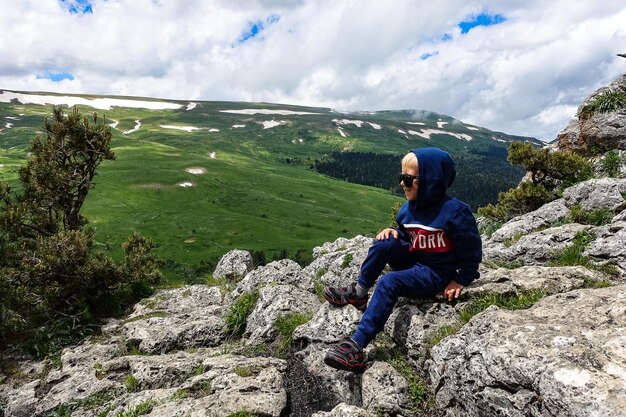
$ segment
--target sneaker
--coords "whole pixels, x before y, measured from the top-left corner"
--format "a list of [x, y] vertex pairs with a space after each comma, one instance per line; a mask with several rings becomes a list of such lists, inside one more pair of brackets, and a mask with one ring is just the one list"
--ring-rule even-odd
[[349, 339], [332, 348], [326, 353], [324, 360], [325, 364], [336, 369], [349, 371], [357, 373], [363, 373], [365, 369], [365, 355], [362, 349], [352, 340]]
[[357, 297], [356, 289], [356, 285], [354, 283], [346, 287], [336, 288], [338, 287], [325, 287], [323, 290], [323, 294], [328, 302], [335, 306], [340, 307], [350, 304], [356, 307], [359, 311], [364, 311], [366, 308], [368, 300], [368, 294], [362, 297]]

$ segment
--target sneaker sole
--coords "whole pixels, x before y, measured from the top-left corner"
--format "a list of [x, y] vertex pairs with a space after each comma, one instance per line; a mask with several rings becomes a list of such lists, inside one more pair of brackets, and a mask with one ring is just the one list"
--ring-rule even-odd
[[335, 369], [347, 371], [359, 374], [362, 374], [365, 370], [365, 364], [357, 365], [351, 365], [337, 358], [330, 356], [326, 356], [324, 359], [325, 364]]

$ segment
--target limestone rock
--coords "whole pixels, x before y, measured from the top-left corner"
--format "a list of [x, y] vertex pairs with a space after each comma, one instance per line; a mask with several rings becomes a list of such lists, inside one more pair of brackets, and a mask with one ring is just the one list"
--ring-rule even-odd
[[224, 339], [223, 331], [224, 326], [223, 313], [224, 309], [221, 304], [222, 299], [219, 287], [207, 287], [203, 285], [194, 285], [189, 287], [161, 291], [143, 302], [136, 305], [134, 311], [127, 319], [119, 321], [113, 321], [106, 327], [105, 331], [124, 335], [128, 340], [129, 345], [138, 347], [140, 351], [149, 353], [160, 352], [166, 352], [188, 348], [219, 345]]
[[492, 307], [475, 317], [456, 334], [445, 339], [431, 350], [432, 359], [427, 363], [432, 384], [436, 391], [436, 403], [446, 411], [446, 416], [538, 416], [551, 415], [578, 417], [612, 417], [623, 416], [626, 409], [626, 391], [623, 386], [626, 373], [626, 339], [623, 332], [626, 327], [626, 285], [609, 288], [578, 290], [545, 298], [528, 310], [508, 311]]
[[475, 282], [465, 290], [465, 295], [472, 298], [484, 293], [492, 293], [504, 295], [514, 294], [524, 291], [540, 290], [547, 294], [563, 293], [584, 287], [588, 283], [605, 280], [604, 275], [596, 271], [591, 271], [583, 266], [563, 267], [525, 266], [513, 269], [500, 268], [488, 271], [481, 275], [480, 279]]
[[329, 412], [319, 412], [312, 415], [312, 417], [374, 417], [376, 414], [372, 414], [368, 411], [355, 406], [344, 403], [339, 403], [333, 410]]
[[307, 323], [297, 327], [294, 332], [294, 339], [302, 339], [312, 343], [320, 343], [333, 344], [338, 343], [352, 336], [361, 318], [362, 314], [354, 306], [350, 305], [340, 308], [335, 307], [325, 302], [317, 310], [311, 320]]
[[353, 373], [333, 369], [327, 366], [324, 362], [324, 357], [327, 351], [332, 346], [320, 343], [315, 343], [308, 346], [295, 354], [295, 359], [303, 365], [309, 374], [315, 378], [322, 390], [335, 398], [337, 403], [342, 402], [352, 405], [361, 405], [361, 376]]
[[598, 227], [591, 230], [596, 239], [585, 249], [583, 254], [592, 257], [592, 259], [600, 263], [605, 262], [611, 263], [617, 266], [620, 270], [620, 276], [626, 277], [626, 221], [617, 221], [606, 226]]
[[566, 206], [571, 207], [578, 204], [582, 209], [591, 210], [603, 209], [613, 211], [620, 211], [626, 208], [626, 202], [623, 197], [626, 193], [626, 179], [606, 178], [589, 180], [575, 185], [566, 189], [563, 193], [563, 198]]
[[544, 205], [540, 208], [534, 211], [515, 218], [506, 223], [491, 236], [487, 241], [490, 242], [497, 242], [501, 243], [513, 239], [518, 238], [524, 235], [542, 228], [550, 227], [555, 222], [565, 219], [569, 214], [569, 210], [565, 205], [563, 199], [559, 199]]
[[538, 265], [545, 264], [550, 258], [552, 252], [562, 250], [572, 244], [574, 238], [577, 233], [589, 230], [591, 226], [575, 224], [567, 224], [562, 226], [554, 227], [519, 237], [519, 240], [508, 244], [496, 242], [492, 242], [484, 246], [483, 256], [485, 260], [507, 261], [511, 262], [515, 261], [528, 265]]
[[567, 126], [557, 137], [558, 148], [562, 150], [567, 150], [585, 153], [589, 153], [595, 145], [605, 149], [626, 149], [626, 111], [623, 109], [618, 111], [605, 113], [597, 113], [587, 118], [581, 117], [581, 110], [601, 94], [609, 90], [616, 91], [626, 91], [626, 74], [623, 74], [614, 81], [608, 86], [600, 88], [589, 96], [578, 109], [575, 118], [570, 121]]
[[302, 271], [301, 266], [292, 260], [284, 259], [283, 260], [275, 261], [258, 268], [246, 275], [244, 279], [240, 281], [235, 289], [229, 295], [230, 301], [244, 293], [253, 291], [256, 289], [270, 284], [275, 285], [291, 285], [314, 293], [314, 286], [310, 277]]
[[234, 249], [225, 254], [218, 263], [212, 275], [217, 278], [221, 278], [238, 279], [244, 276], [253, 269], [253, 261], [250, 252], [242, 250]]
[[278, 285], [263, 287], [259, 292], [259, 298], [254, 309], [248, 318], [245, 335], [249, 344], [258, 344], [265, 341], [272, 341], [276, 336], [276, 330], [273, 326], [279, 318], [291, 313], [312, 314], [316, 311], [320, 304], [316, 296], [306, 291], [300, 289], [291, 285]]
[[320, 247], [314, 248], [313, 253], [315, 260], [303, 270], [308, 274], [315, 279], [319, 280], [323, 285], [338, 286], [344, 286], [357, 281], [361, 264], [364, 260], [373, 241], [372, 239], [362, 236], [358, 236], [352, 239], [340, 238], [331, 243], [326, 243]]
[[371, 367], [367, 369], [363, 375], [362, 384], [362, 399], [363, 407], [375, 415], [395, 415], [410, 411], [411, 403], [408, 393], [408, 384], [404, 377], [397, 372], [391, 365], [385, 362], [375, 362]]

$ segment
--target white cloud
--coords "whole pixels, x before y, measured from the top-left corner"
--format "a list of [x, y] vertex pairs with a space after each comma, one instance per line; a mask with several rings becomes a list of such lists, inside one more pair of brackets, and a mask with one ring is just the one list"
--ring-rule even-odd
[[[626, 71], [626, 62], [615, 54], [626, 51], [626, 5], [621, 2], [513, 0], [443, 0], [439, 2], [408, 0], [348, 0], [339, 2], [330, 0], [268, 0], [242, 1], [227, 0], [170, 2], [147, 0], [92, 0], [92, 14], [71, 14], [55, 0], [14, 0], [4, 5], [0, 20], [0, 89], [131, 95], [194, 100], [247, 100], [323, 106], [350, 110], [419, 109], [436, 111], [491, 129], [552, 140], [564, 126], [586, 95]], [[502, 15], [507, 21], [498, 25], [474, 28], [462, 36], [457, 24], [469, 16], [484, 12]], [[241, 36], [256, 22], [266, 22], [270, 16], [279, 16], [278, 21], [265, 25], [259, 34], [240, 44]], [[76, 79], [57, 82], [35, 76], [46, 73], [71, 73]], [[443, 34], [449, 34], [452, 40], [442, 41]], [[426, 53], [434, 54], [427, 59], [420, 59]]]

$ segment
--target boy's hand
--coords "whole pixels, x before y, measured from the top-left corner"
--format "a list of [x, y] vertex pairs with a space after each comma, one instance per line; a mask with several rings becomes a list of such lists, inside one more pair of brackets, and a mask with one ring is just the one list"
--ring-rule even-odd
[[397, 239], [399, 235], [397, 230], [396, 230], [392, 228], [387, 228], [382, 231], [376, 236], [376, 240], [385, 240], [389, 239], [390, 235]]
[[447, 286], [444, 290], [443, 294], [445, 299], [449, 300], [447, 301], [451, 301], [454, 299], [458, 299], [464, 287], [453, 280]]

